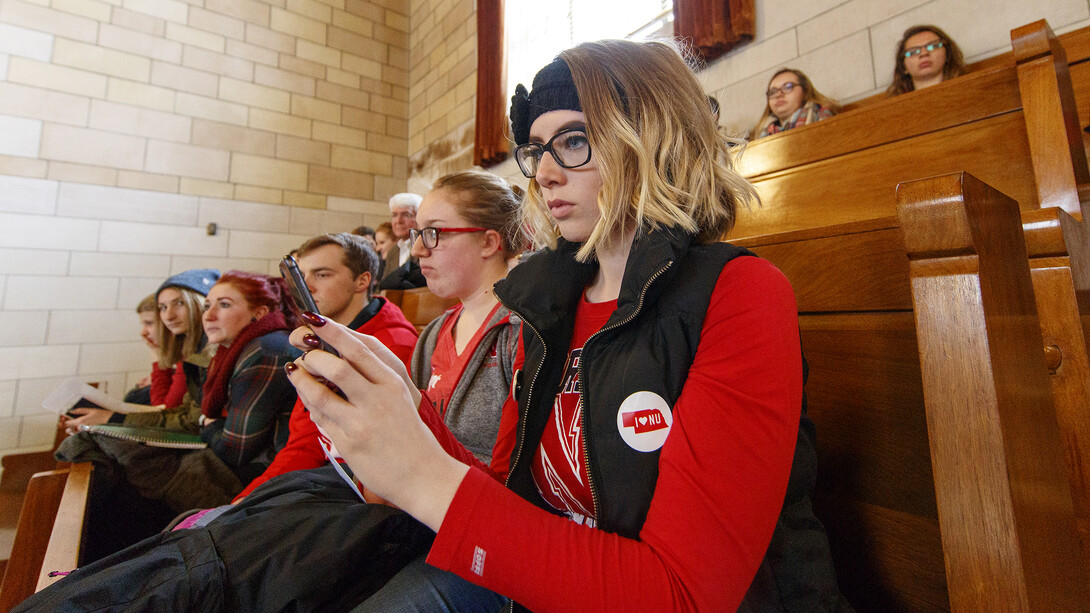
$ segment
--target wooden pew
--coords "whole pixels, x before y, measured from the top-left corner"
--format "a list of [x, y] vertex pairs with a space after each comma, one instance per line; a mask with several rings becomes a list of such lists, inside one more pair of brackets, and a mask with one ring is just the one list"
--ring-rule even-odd
[[402, 310], [406, 317], [416, 328], [419, 333], [425, 326], [449, 308], [458, 303], [459, 299], [445, 299], [437, 296], [425, 287], [408, 290], [384, 290], [381, 294]]
[[[784, 270], [798, 293], [803, 347], [812, 370], [807, 388], [811, 414], [818, 427], [819, 475], [814, 507], [828, 528], [842, 591], [859, 611], [988, 610], [973, 576], [947, 565], [956, 548], [939, 519], [966, 502], [935, 486], [952, 469], [949, 456], [933, 459], [908, 265], [894, 187], [899, 183], [957, 171], [969, 171], [1015, 199], [1024, 213], [1040, 216], [1040, 274], [1034, 273], [1036, 295], [1050, 304], [1062, 304], [1049, 296], [1067, 296], [1066, 311], [1050, 306], [1040, 325], [1050, 320], [1066, 372], [1062, 387], [1054, 375], [1049, 390], [1058, 398], [1065, 394], [1074, 421], [1085, 429], [1086, 369], [1085, 315], [1079, 310], [1087, 295], [1086, 270], [1066, 254], [1086, 247], [1085, 236], [1072, 222], [1081, 216], [1078, 193], [1083, 190], [1086, 162], [1080, 135], [1071, 130], [1072, 105], [1064, 55], [1043, 22], [1014, 30], [1012, 59], [959, 79], [751, 143], [739, 166], [757, 187], [764, 205], [742, 213], [729, 241], [749, 247]], [[1062, 431], [1069, 462], [1088, 444]], [[1084, 463], [1069, 469], [1072, 484], [1090, 474]], [[1051, 278], [1048, 289], [1037, 279]], [[1027, 557], [1030, 567], [1042, 560]], [[1048, 573], [1035, 567], [1029, 573]]]
[[78, 463], [67, 469], [38, 473], [31, 478], [24, 501], [13, 546], [12, 556], [8, 563], [0, 590], [0, 611], [7, 611], [26, 598], [59, 578], [47, 576], [52, 570], [69, 571], [78, 567], [86, 507], [93, 467], [88, 463]]
[[932, 473], [908, 277], [908, 267], [896, 218], [883, 218], [731, 241], [773, 262], [791, 281], [798, 301], [802, 346], [811, 371], [806, 387], [809, 414], [817, 426], [818, 482], [814, 497], [815, 512], [827, 527], [841, 590], [857, 611], [950, 611]]
[[1076, 529], [1074, 511], [1036, 301], [1017, 203], [963, 172], [898, 186], [899, 215], [908, 252], [931, 452], [951, 604], [955, 610], [1077, 611], [1090, 609], [1090, 587]]

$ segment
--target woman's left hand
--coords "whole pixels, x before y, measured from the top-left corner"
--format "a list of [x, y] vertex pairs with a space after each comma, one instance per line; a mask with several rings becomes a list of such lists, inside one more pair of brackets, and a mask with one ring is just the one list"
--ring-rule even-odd
[[77, 432], [82, 425], [98, 425], [107, 423], [114, 412], [103, 409], [84, 407], [71, 409], [70, 413], [78, 415], [80, 417], [66, 419], [62, 424], [67, 434], [73, 434]]
[[[406, 382], [407, 373], [394, 355], [374, 337], [360, 334], [326, 319], [324, 324], [298, 329], [291, 334], [292, 343], [301, 348], [310, 348], [302, 339], [307, 334], [315, 334], [339, 352], [340, 357], [320, 350], [311, 350], [288, 367], [290, 378], [312, 418], [327, 434], [355, 474], [372, 492], [405, 510], [437, 531], [468, 467], [447, 454], [417, 414], [421, 393]], [[339, 396], [314, 377], [321, 377], [338, 387], [345, 396]]]

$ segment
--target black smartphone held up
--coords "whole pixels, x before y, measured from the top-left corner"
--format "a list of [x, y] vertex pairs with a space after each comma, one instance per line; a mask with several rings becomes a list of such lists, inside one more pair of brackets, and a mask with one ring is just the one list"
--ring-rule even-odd
[[[294, 256], [288, 255], [283, 257], [279, 266], [280, 272], [285, 281], [293, 300], [301, 312], [309, 311], [316, 314], [320, 313], [311, 293], [305, 282], [303, 275]], [[337, 354], [324, 340], [319, 348], [327, 352]]]
[[302, 273], [294, 256], [286, 254], [279, 265], [280, 274], [285, 280], [292, 297], [301, 312], [309, 311], [318, 314], [319, 310], [306, 284]]

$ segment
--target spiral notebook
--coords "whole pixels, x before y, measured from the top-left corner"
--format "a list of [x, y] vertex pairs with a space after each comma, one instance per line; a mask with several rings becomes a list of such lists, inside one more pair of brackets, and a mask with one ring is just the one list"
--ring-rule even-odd
[[123, 426], [119, 425], [104, 424], [102, 425], [84, 425], [80, 427], [81, 431], [124, 440], [136, 442], [153, 447], [180, 449], [202, 449], [208, 446], [198, 435], [186, 434], [160, 428]]

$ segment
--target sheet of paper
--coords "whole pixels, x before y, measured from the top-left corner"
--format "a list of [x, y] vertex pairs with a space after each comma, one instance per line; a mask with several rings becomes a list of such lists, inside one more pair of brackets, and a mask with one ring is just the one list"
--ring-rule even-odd
[[340, 476], [352, 489], [357, 494], [361, 501], [366, 502], [365, 498], [356, 483], [345, 471], [335, 454], [335, 449], [330, 441], [328, 441], [323, 437], [319, 435], [318, 439], [322, 448], [324, 453]]
[[162, 411], [161, 407], [128, 403], [119, 400], [81, 381], [75, 377], [71, 377], [62, 382], [51, 394], [42, 401], [42, 407], [54, 413], [62, 414], [68, 411], [82, 398], [111, 411], [128, 414], [129, 413]]

